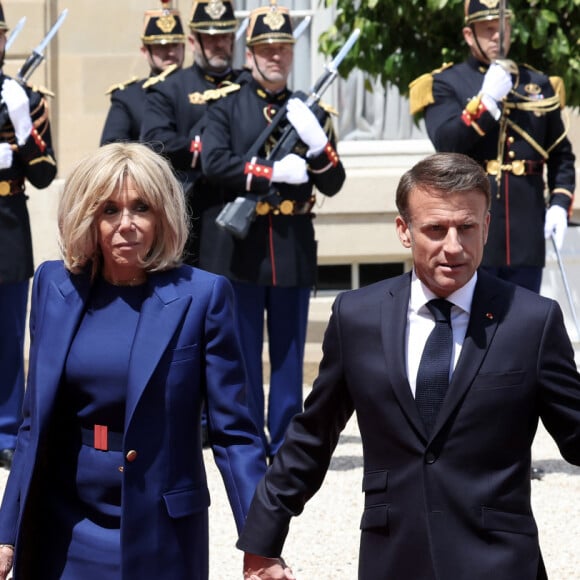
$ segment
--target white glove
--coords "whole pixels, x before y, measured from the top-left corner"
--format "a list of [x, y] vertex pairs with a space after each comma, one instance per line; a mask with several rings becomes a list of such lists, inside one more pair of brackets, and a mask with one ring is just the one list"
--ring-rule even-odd
[[564, 236], [568, 226], [567, 219], [567, 212], [563, 207], [556, 205], [552, 205], [547, 211], [545, 216], [544, 233], [545, 239], [549, 239], [553, 236], [557, 249], [559, 250], [563, 247]]
[[280, 160], [274, 162], [271, 182], [282, 182], [292, 184], [299, 184], [306, 183], [308, 180], [307, 167], [305, 159], [295, 154], [288, 154]]
[[302, 141], [309, 147], [308, 156], [314, 156], [320, 153], [324, 148], [328, 142], [328, 138], [314, 114], [304, 102], [297, 98], [291, 98], [287, 104], [287, 118], [296, 130]]
[[1, 92], [2, 99], [6, 105], [10, 119], [14, 128], [17, 143], [22, 146], [26, 141], [32, 130], [32, 120], [30, 116], [30, 105], [28, 97], [21, 85], [13, 79], [6, 79], [3, 84]]
[[485, 95], [488, 95], [497, 102], [501, 101], [509, 92], [513, 85], [511, 75], [500, 65], [496, 63], [492, 63], [489, 67], [484, 77], [483, 83], [480, 92]]
[[0, 169], [6, 169], [11, 167], [13, 160], [13, 152], [9, 143], [4, 142], [0, 144]]
[[496, 63], [492, 63], [489, 67], [485, 75], [480, 92], [482, 102], [491, 115], [498, 121], [501, 114], [497, 103], [503, 99], [509, 92], [513, 85], [511, 75], [500, 65]]

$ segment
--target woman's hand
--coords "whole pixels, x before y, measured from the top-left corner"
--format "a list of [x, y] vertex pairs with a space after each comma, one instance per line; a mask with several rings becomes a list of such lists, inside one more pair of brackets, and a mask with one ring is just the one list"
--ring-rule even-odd
[[6, 580], [7, 577], [12, 568], [14, 555], [14, 546], [6, 544], [0, 544], [0, 580]]

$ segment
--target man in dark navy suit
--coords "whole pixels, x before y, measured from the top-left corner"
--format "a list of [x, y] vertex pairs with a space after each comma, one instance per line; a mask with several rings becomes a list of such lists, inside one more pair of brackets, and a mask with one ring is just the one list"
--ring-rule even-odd
[[[246, 552], [244, 578], [265, 580], [294, 577], [279, 559], [292, 517], [298, 515], [322, 483], [341, 432], [355, 412], [362, 440], [364, 464], [359, 580], [538, 580], [546, 578], [531, 501], [531, 447], [540, 420], [556, 442], [565, 461], [580, 466], [580, 381], [559, 303], [479, 270], [489, 230], [490, 184], [484, 169], [467, 155], [439, 152], [421, 161], [404, 174], [397, 189], [397, 234], [403, 247], [412, 250], [413, 271], [337, 297], [325, 336], [319, 375], [301, 413], [294, 418], [271, 467], [258, 486], [237, 546]], [[432, 335], [445, 339], [433, 344]], [[433, 311], [438, 304], [441, 316]]]

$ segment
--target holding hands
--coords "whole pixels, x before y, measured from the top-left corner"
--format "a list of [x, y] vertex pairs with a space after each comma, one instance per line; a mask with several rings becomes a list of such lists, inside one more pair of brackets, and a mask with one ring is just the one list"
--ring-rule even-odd
[[244, 554], [244, 580], [297, 580], [289, 567], [286, 564], [282, 558], [268, 558], [248, 553]]
[[6, 544], [2, 544], [0, 547], [0, 580], [5, 580], [8, 576], [13, 564], [14, 548], [13, 546]]
[[19, 145], [23, 145], [26, 141], [32, 130], [32, 120], [30, 116], [30, 105], [28, 97], [22, 86], [18, 82], [13, 79], [6, 79], [2, 85], [1, 96], [3, 101], [6, 105], [10, 119], [15, 131], [16, 140]]
[[287, 119], [292, 124], [302, 141], [309, 147], [308, 156], [313, 156], [318, 154], [323, 150], [327, 143], [328, 139], [326, 134], [320, 125], [315, 115], [303, 101], [297, 98], [291, 98], [287, 104]]

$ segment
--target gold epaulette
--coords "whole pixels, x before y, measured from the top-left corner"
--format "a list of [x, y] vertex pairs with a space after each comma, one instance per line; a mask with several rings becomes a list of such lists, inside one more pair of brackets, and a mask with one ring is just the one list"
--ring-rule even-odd
[[175, 71], [179, 69], [179, 67], [176, 63], [169, 66], [159, 74], [155, 76], [150, 77], [145, 81], [143, 85], [143, 89], [146, 89], [160, 82], [163, 82], [170, 75]]
[[433, 75], [441, 72], [447, 68], [451, 67], [454, 63], [444, 63], [440, 68], [436, 69], [429, 73], [424, 74], [412, 81], [409, 85], [409, 92], [410, 112], [412, 116], [419, 112], [427, 106], [434, 103], [433, 92]]
[[47, 88], [43, 86], [37, 85], [33, 85], [29, 87], [34, 91], [39, 93], [45, 96], [54, 97], [55, 97], [55, 93]]
[[556, 76], [552, 76], [548, 78], [554, 90], [555, 94], [559, 99], [560, 103], [560, 108], [563, 109], [566, 105], [566, 91], [564, 82], [562, 77]]
[[208, 89], [203, 92], [202, 95], [204, 102], [212, 101], [213, 100], [217, 100], [239, 90], [241, 87], [241, 85], [236, 83], [226, 82], [221, 87], [213, 89]]
[[123, 90], [128, 86], [138, 81], [140, 79], [136, 76], [134, 76], [130, 79], [122, 83], [118, 83], [110, 86], [110, 88], [106, 91], [105, 95], [109, 95], [112, 93], [117, 90]]
[[338, 117], [339, 115], [338, 110], [330, 105], [330, 104], [320, 101], [318, 104], [322, 110], [323, 110], [330, 115], [332, 115]]

